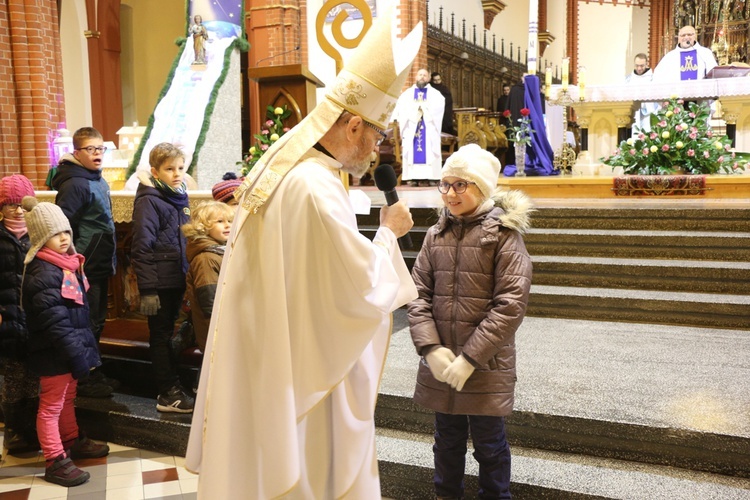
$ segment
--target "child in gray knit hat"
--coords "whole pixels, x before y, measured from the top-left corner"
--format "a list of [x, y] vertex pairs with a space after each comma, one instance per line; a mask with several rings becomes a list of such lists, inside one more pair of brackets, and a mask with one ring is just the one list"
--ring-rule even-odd
[[109, 446], [92, 441], [80, 432], [75, 417], [74, 402], [78, 380], [101, 363], [95, 339], [90, 327], [88, 304], [85, 291], [88, 286], [83, 270], [84, 257], [76, 252], [73, 246], [71, 226], [60, 208], [52, 203], [38, 203], [34, 197], [24, 197], [23, 205], [31, 246], [26, 256], [22, 290], [22, 306], [26, 312], [29, 335], [27, 360], [29, 368], [40, 376], [40, 398], [37, 419], [37, 433], [46, 461], [44, 480], [67, 487], [76, 486], [87, 481], [91, 474], [76, 467], [70, 459], [99, 458], [108, 454]]

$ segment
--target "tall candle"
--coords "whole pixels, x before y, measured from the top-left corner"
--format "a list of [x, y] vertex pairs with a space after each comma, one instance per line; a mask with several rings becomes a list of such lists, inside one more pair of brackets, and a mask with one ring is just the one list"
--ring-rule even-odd
[[569, 81], [569, 58], [563, 58], [562, 63], [562, 90], [567, 92]]
[[529, 0], [529, 17], [527, 61], [527, 71], [531, 76], [537, 73], [538, 41], [538, 33], [539, 29], [538, 22], [538, 0]]
[[548, 88], [552, 83], [552, 70], [551, 66], [547, 66], [545, 74], [545, 84]]

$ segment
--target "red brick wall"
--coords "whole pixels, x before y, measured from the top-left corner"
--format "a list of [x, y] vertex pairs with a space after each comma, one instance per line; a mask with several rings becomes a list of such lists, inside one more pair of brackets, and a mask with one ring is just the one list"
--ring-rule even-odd
[[404, 90], [415, 83], [418, 70], [424, 68], [433, 71], [434, 69], [428, 67], [427, 50], [427, 0], [400, 0], [399, 8], [400, 24], [400, 37], [403, 38], [416, 26], [419, 21], [423, 21], [423, 35], [422, 44], [418, 53], [414, 60], [410, 73], [406, 80]]
[[56, 3], [48, 0], [0, 0], [0, 52], [4, 60], [0, 67], [0, 176], [21, 172], [30, 179], [37, 189], [43, 189], [45, 179], [50, 166], [50, 146], [55, 130], [61, 126], [65, 116], [63, 89], [61, 55], [58, 25], [58, 15]]

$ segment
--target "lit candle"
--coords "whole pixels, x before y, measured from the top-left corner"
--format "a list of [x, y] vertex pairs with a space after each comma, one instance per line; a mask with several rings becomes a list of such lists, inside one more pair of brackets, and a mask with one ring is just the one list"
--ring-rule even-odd
[[552, 78], [552, 70], [551, 66], [548, 65], [546, 68], [545, 75], [545, 98], [549, 99], [551, 90]]
[[569, 58], [565, 57], [562, 61], [562, 90], [567, 92], [569, 81]]

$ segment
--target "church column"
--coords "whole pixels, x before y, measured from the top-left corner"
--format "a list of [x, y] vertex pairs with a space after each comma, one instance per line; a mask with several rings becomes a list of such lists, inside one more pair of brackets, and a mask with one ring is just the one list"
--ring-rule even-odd
[[573, 84], [577, 83], [577, 71], [574, 69], [578, 68], [578, 11], [578, 0], [567, 0], [566, 36], [566, 55], [570, 58], [569, 67], [573, 69], [571, 81]]
[[50, 150], [55, 131], [64, 121], [64, 103], [61, 55], [57, 3], [44, 0], [0, 0], [0, 22], [5, 28], [0, 48], [6, 60], [0, 68], [0, 108], [3, 118], [0, 122], [0, 177], [19, 172], [28, 177], [37, 189], [42, 189], [50, 166]]

